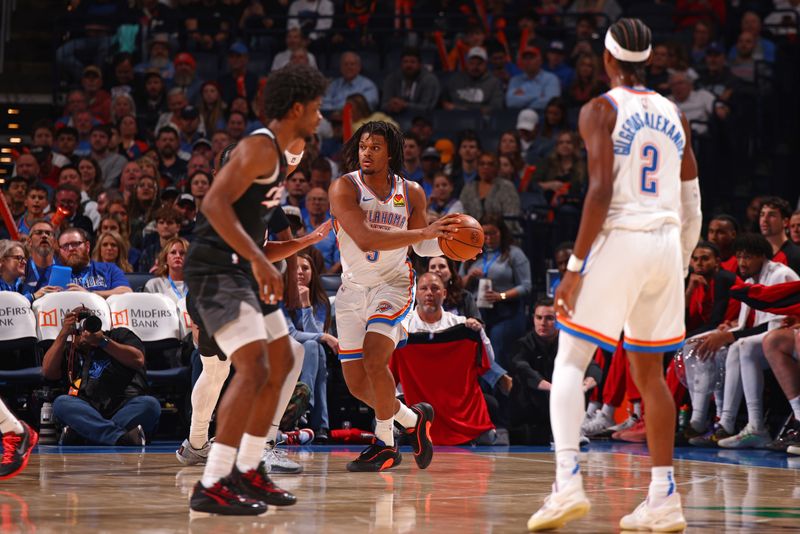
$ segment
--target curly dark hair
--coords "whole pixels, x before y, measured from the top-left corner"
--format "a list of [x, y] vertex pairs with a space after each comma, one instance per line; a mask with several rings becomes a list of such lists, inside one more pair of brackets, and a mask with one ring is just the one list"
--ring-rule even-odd
[[288, 65], [270, 74], [264, 90], [264, 113], [267, 119], [283, 119], [295, 103], [305, 104], [319, 97], [324, 95], [328, 84], [327, 79], [316, 69], [306, 65]]
[[768, 260], [773, 257], [773, 252], [772, 247], [768, 240], [760, 233], [745, 233], [737, 236], [733, 244], [734, 253], [744, 252], [756, 256], [764, 257]]
[[389, 168], [392, 173], [401, 175], [404, 166], [403, 151], [404, 136], [400, 129], [394, 125], [383, 121], [371, 121], [362, 125], [345, 144], [341, 150], [344, 174], [360, 169], [359, 156], [359, 143], [364, 134], [381, 136], [385, 139], [389, 156]]

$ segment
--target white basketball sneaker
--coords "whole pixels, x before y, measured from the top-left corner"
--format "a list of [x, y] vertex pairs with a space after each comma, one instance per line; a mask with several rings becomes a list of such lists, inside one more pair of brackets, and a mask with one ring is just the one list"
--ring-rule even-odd
[[673, 493], [659, 507], [650, 507], [648, 498], [644, 501], [630, 514], [623, 517], [619, 522], [621, 530], [664, 532], [672, 532], [681, 531], [686, 528], [686, 521], [683, 515], [679, 493]]
[[542, 507], [528, 519], [527, 527], [530, 532], [561, 528], [568, 522], [583, 517], [589, 512], [591, 505], [583, 490], [582, 476], [575, 476], [562, 488], [556, 491], [556, 484], [553, 484], [553, 492], [546, 498]]

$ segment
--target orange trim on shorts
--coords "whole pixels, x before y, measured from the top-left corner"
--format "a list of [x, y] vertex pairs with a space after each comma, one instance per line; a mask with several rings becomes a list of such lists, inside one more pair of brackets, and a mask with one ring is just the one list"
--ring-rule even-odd
[[645, 347], [651, 347], [670, 346], [683, 341], [685, 337], [685, 333], [684, 333], [676, 337], [664, 340], [651, 341], [639, 340], [624, 336], [624, 342], [634, 345]]
[[402, 315], [413, 303], [414, 276], [414, 272], [410, 262], [407, 261], [406, 264], [409, 268], [409, 278], [408, 301], [406, 305], [399, 311], [391, 316], [387, 315], [377, 314], [371, 315], [367, 321], [378, 318], [383, 319], [393, 320]]
[[615, 347], [618, 343], [618, 339], [612, 338], [589, 328], [577, 324], [565, 318], [563, 315], [557, 314], [557, 321], [563, 324], [567, 327], [578, 332], [604, 342]]

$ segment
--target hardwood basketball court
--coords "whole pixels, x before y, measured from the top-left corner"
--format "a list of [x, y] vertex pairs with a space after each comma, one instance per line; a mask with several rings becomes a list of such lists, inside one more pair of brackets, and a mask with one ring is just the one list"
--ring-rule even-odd
[[[289, 448], [290, 455], [305, 465], [304, 475], [274, 476], [278, 484], [298, 495], [298, 504], [288, 508], [271, 507], [267, 516], [253, 519], [216, 517], [189, 519], [188, 496], [203, 467], [182, 467], [173, 456], [177, 444], [158, 443], [143, 453], [121, 448], [91, 447], [42, 447], [32, 456], [27, 470], [14, 479], [0, 483], [0, 532], [96, 532], [219, 533], [260, 532], [283, 533], [524, 533], [527, 519], [549, 492], [553, 474], [553, 456], [544, 448], [438, 448], [430, 469], [420, 472], [408, 450], [398, 469], [380, 474], [346, 472], [345, 465], [360, 449], [339, 447]], [[676, 475], [689, 525], [687, 532], [800, 532], [800, 458], [761, 451], [677, 450]], [[647, 493], [650, 466], [643, 446], [595, 443], [584, 456], [584, 477], [593, 508], [588, 518], [570, 524], [563, 532], [618, 532], [618, 518], [632, 510]]]

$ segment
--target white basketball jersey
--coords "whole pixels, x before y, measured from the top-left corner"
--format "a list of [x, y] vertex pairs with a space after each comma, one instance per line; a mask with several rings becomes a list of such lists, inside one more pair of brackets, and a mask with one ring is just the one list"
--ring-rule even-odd
[[655, 92], [642, 88], [616, 87], [603, 95], [617, 111], [617, 117], [612, 136], [614, 156], [613, 171], [614, 175], [613, 194], [604, 229], [652, 230], [666, 224], [680, 224], [681, 188], [680, 182], [681, 164], [686, 143], [686, 138], [676, 105]]
[[[407, 276], [411, 268], [407, 261], [407, 249], [362, 251], [355, 242], [334, 219], [334, 227], [337, 237], [343, 271], [343, 278], [355, 283], [370, 287], [393, 280], [399, 276]], [[387, 198], [379, 198], [364, 181], [360, 171], [355, 171], [340, 178], [352, 180], [358, 191], [360, 208], [364, 210], [367, 223], [371, 228], [386, 231], [398, 231], [407, 229], [410, 210], [407, 187], [405, 181], [401, 176], [393, 175], [393, 186]]]

